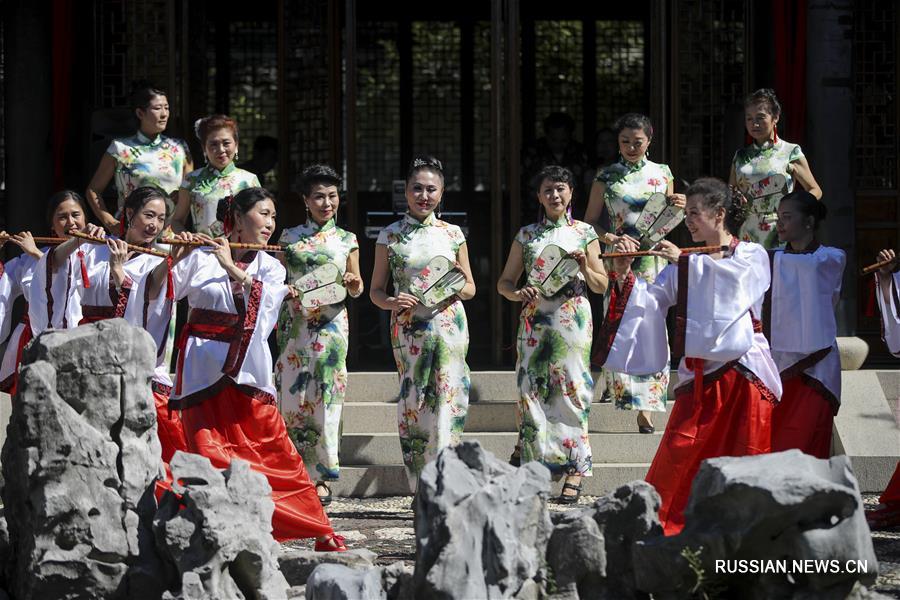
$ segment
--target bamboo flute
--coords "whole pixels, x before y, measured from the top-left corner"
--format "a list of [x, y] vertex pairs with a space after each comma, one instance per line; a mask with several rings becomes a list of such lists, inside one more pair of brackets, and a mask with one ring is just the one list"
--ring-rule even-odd
[[[229, 247], [233, 249], [253, 250], [275, 252], [284, 252], [283, 246], [273, 245], [252, 244], [244, 243], [233, 243], [229, 242]], [[180, 246], [200, 247], [204, 246], [209, 247], [213, 247], [209, 243], [201, 240], [189, 241], [181, 240], [174, 238], [159, 239], [159, 244], [164, 244]]]
[[[649, 256], [654, 255], [655, 250], [644, 250], [646, 251], [624, 252], [613, 252], [600, 255], [601, 259], [623, 258]], [[729, 250], [729, 246], [725, 245], [718, 245], [716, 246], [710, 246], [686, 248], [681, 249], [682, 254], [704, 253], [705, 254]]]

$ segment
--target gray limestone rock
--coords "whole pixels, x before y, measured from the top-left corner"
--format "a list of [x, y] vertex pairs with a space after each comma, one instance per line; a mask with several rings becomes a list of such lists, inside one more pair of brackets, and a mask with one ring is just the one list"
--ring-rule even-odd
[[387, 596], [382, 586], [382, 569], [375, 567], [370, 567], [363, 569], [356, 569], [344, 565], [331, 563], [324, 563], [315, 568], [309, 578], [306, 585], [306, 600], [387, 600]]
[[[768, 598], [794, 598], [845, 599], [857, 582], [868, 585], [874, 584], [878, 567], [857, 483], [846, 455], [823, 460], [792, 450], [780, 453], [745, 457], [725, 457], [704, 461], [693, 482], [691, 496], [685, 512], [686, 527], [679, 535], [652, 539], [636, 545], [634, 561], [638, 586], [659, 599], [684, 597], [699, 584], [699, 591], [731, 598], [759, 599]], [[846, 561], [865, 561], [868, 571], [862, 574], [847, 571]], [[819, 561], [828, 568], [804, 568], [805, 573], [799, 573], [794, 561]], [[765, 569], [751, 564], [768, 565], [777, 569], [782, 563], [790, 573], [777, 572], [749, 573], [740, 571]], [[786, 562], [755, 563], [739, 561], [782, 561]]]
[[156, 360], [156, 347], [148, 334], [118, 318], [70, 330], [48, 331], [34, 340], [24, 353], [19, 382], [2, 457], [5, 514], [9, 527], [9, 588], [18, 599], [159, 597], [162, 589], [150, 526], [155, 508], [152, 486], [161, 468], [154, 404], [149, 383]]
[[442, 450], [434, 461], [428, 464], [421, 474], [416, 502], [415, 526], [417, 541], [417, 554], [414, 578], [415, 596], [439, 599], [498, 598], [532, 597], [545, 579], [545, 554], [552, 527], [546, 504], [550, 486], [550, 473], [543, 465], [533, 462], [516, 469], [483, 450], [477, 442], [465, 442], [460, 445]]
[[338, 564], [352, 568], [365, 569], [374, 565], [374, 561], [377, 555], [368, 549], [353, 549], [346, 552], [316, 552], [312, 550], [300, 549], [289, 549], [283, 551], [278, 558], [280, 569], [286, 579], [291, 586], [304, 585], [315, 568], [321, 564]]
[[401, 562], [394, 562], [382, 568], [382, 588], [386, 591], [387, 600], [413, 600], [413, 568]]
[[281, 600], [287, 596], [289, 586], [278, 565], [279, 546], [272, 536], [272, 517], [274, 510], [270, 486], [264, 476], [251, 470], [247, 461], [234, 460], [228, 469], [221, 471], [213, 467], [207, 458], [198, 455], [176, 452], [170, 465], [174, 481], [173, 489], [176, 493], [167, 492], [162, 499], [153, 525], [159, 552], [175, 570], [176, 591], [163, 597], [184, 600], [230, 598], [250, 598], [262, 600]]
[[570, 594], [583, 600], [641, 598], [647, 595], [636, 589], [632, 552], [636, 542], [663, 535], [658, 516], [660, 500], [652, 486], [641, 480], [620, 487], [612, 493], [600, 498], [591, 506], [583, 509], [553, 514], [555, 526], [547, 551], [547, 562], [552, 571], [556, 594]]

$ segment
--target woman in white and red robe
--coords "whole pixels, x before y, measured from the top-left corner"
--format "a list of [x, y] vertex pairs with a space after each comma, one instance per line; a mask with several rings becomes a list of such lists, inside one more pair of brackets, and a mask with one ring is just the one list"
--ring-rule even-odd
[[[174, 297], [188, 299], [191, 311], [177, 342], [178, 355], [176, 383], [169, 405], [181, 411], [189, 451], [206, 456], [217, 468], [227, 468], [236, 457], [247, 461], [253, 469], [267, 477], [274, 499], [273, 536], [280, 541], [315, 536], [317, 551], [345, 551], [342, 537], [335, 534], [277, 407], [273, 376], [273, 365], [267, 339], [273, 329], [283, 300], [289, 295], [285, 268], [277, 259], [265, 253], [230, 248], [229, 242], [265, 244], [275, 230], [275, 208], [273, 196], [263, 188], [249, 188], [220, 201], [217, 218], [223, 222], [230, 237], [212, 239], [202, 234], [181, 233], [178, 237], [186, 241], [202, 240], [212, 247], [186, 251], [186, 246], [172, 246]], [[168, 285], [164, 265], [154, 272], [150, 298], [158, 297]]]
[[[895, 251], [891, 249], [886, 249], [879, 252], [878, 261], [894, 261], [879, 270], [876, 274], [876, 299], [881, 315], [882, 337], [891, 353], [896, 357], [900, 357], [900, 263], [897, 259]], [[900, 526], [900, 464], [898, 464], [888, 486], [879, 498], [880, 505], [878, 509], [867, 513], [869, 524], [874, 528], [882, 529]]]
[[[684, 254], [669, 241], [660, 242], [655, 253], [671, 261], [652, 284], [633, 276], [630, 258], [616, 258], [610, 279], [616, 281], [601, 339], [605, 368], [638, 376], [658, 372], [670, 364], [665, 318], [669, 307], [676, 307], [675, 353], [683, 356], [679, 368], [676, 401], [657, 452], [646, 478], [661, 496], [660, 519], [667, 535], [678, 533], [684, 526], [683, 515], [693, 479], [702, 460], [714, 457], [752, 455], [770, 452], [772, 411], [781, 394], [780, 379], [758, 320], [770, 277], [768, 253], [756, 243], [739, 242], [736, 235], [744, 215], [742, 198], [719, 179], [707, 178], [697, 180], [687, 191], [686, 225], [695, 241], [707, 246], [722, 246], [724, 251], [711, 254]], [[636, 241], [626, 237], [617, 243], [617, 251], [631, 252], [639, 249]]]
[[[145, 283], [150, 273], [161, 264], [165, 267], [165, 260], [160, 256], [130, 251], [127, 244], [149, 248], [165, 226], [166, 214], [166, 198], [163, 191], [155, 187], [145, 186], [136, 189], [126, 197], [122, 218], [125, 234], [124, 240], [107, 238], [107, 245], [94, 244], [79, 238], [71, 238], [56, 248], [53, 257], [53, 266], [59, 269], [68, 264], [70, 255], [80, 252], [84, 255], [85, 270], [81, 277], [80, 285], [75, 285], [68, 301], [66, 320], [80, 325], [112, 318], [123, 318], [133, 326], [143, 328], [150, 333], [157, 348], [156, 366], [151, 384], [157, 413], [158, 435], [161, 443], [162, 459], [167, 465], [177, 450], [186, 451], [184, 433], [177, 411], [169, 410], [168, 403], [172, 385], [165, 359], [165, 345], [173, 304], [171, 297], [163, 296], [155, 302], [161, 303], [150, 312], [149, 287]], [[103, 228], [88, 224], [88, 233], [97, 237], [106, 237]]]
[[826, 206], [807, 191], [796, 189], [780, 201], [777, 211], [778, 219], [776, 227], [779, 240], [786, 244], [784, 249], [770, 250], [772, 281], [763, 306], [763, 328], [782, 379], [783, 394], [780, 402], [773, 411], [772, 452], [796, 449], [825, 460], [830, 457], [833, 422], [840, 406], [841, 384], [841, 366], [836, 340], [837, 329], [834, 310], [839, 299], [846, 256], [842, 250], [821, 245], [815, 238], [816, 228], [826, 215]]
[[[44, 278], [35, 275], [47, 248], [38, 249], [31, 233], [26, 231], [16, 235], [0, 234], [0, 240], [9, 241], [20, 247], [24, 251], [21, 255], [2, 264], [0, 279], [0, 340], [5, 339], [12, 329], [0, 367], [0, 390], [14, 396], [17, 388], [18, 370], [24, 347], [34, 337], [34, 323], [30, 315], [32, 306], [40, 316], [36, 320], [39, 327], [47, 318], [47, 297], [43, 286]], [[80, 231], [85, 229], [86, 204], [78, 193], [66, 190], [54, 194], [48, 202], [47, 211], [48, 224], [55, 237], [64, 238], [67, 231], [74, 229]], [[12, 328], [11, 315], [14, 301], [21, 295], [26, 303], [21, 322]]]

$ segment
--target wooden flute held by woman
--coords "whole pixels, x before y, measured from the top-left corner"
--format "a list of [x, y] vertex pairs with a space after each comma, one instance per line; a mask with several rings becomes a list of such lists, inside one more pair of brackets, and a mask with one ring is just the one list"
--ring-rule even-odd
[[[251, 244], [247, 243], [229, 243], [229, 247], [233, 249], [266, 251], [271, 252], [283, 252], [284, 248], [278, 245]], [[212, 247], [215, 245], [203, 240], [184, 240], [173, 238], [160, 239], [158, 243], [179, 246], [201, 247], [203, 246]]]
[[891, 265], [897, 261], [896, 257], [887, 260], [883, 260], [865, 267], [861, 272], [862, 275], [867, 275], [875, 272], [882, 268], [887, 267]]
[[[138, 253], [147, 254], [164, 258], [168, 256], [168, 253], [155, 250], [132, 244], [128, 244], [128, 249]], [[70, 235], [93, 243], [102, 244], [106, 244], [108, 239], [93, 236], [79, 232], [73, 231], [68, 233]]]
[[[632, 257], [651, 256], [656, 254], [658, 250], [645, 250], [647, 251], [624, 252], [613, 252], [600, 255], [600, 259], [625, 258]], [[693, 254], [697, 253], [708, 254], [718, 252], [724, 252], [729, 250], [729, 246], [704, 246], [702, 247], [684, 248], [680, 249], [682, 254]]]

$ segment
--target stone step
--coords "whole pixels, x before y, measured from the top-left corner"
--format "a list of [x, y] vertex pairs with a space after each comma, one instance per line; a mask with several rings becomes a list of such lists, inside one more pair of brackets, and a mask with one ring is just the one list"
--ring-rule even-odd
[[[397, 431], [397, 402], [354, 402], [344, 404], [342, 416], [344, 434], [365, 433], [388, 433]], [[516, 403], [512, 401], [502, 402], [481, 402], [470, 404], [466, 420], [465, 430], [472, 433], [483, 432], [516, 432]], [[589, 420], [589, 432], [630, 433], [637, 432], [636, 411], [616, 409], [612, 403], [593, 403]], [[658, 412], [653, 414], [652, 420], [657, 430], [663, 430], [668, 420], [668, 412]]]
[[[349, 376], [345, 400], [346, 403], [369, 402], [395, 402], [399, 391], [398, 377], [396, 372], [351, 372]], [[515, 371], [472, 371], [471, 375], [470, 404], [481, 402], [513, 402], [519, 399]], [[595, 386], [594, 402], [599, 401], [602, 393], [600, 386]], [[674, 399], [673, 388], [675, 377], [674, 370], [670, 379], [670, 398]], [[596, 382], [600, 374], [598, 370], [592, 373]]]
[[[636, 433], [590, 433], [594, 464], [647, 463], [651, 462], [662, 436], [661, 431], [651, 435]], [[402, 457], [398, 434], [394, 433], [363, 433], [342, 435], [339, 453], [341, 464], [349, 466], [364, 466], [402, 464]], [[500, 432], [486, 432], [484, 433], [467, 433], [462, 436], [464, 440], [477, 440], [488, 451], [501, 458], [508, 457], [512, 452], [517, 441], [516, 433]]]
[[[341, 475], [339, 480], [330, 483], [333, 495], [341, 497], [361, 497], [406, 495], [412, 493], [407, 478], [405, 466], [400, 464], [352, 467], [341, 467]], [[622, 463], [620, 464], [595, 464], [593, 468], [593, 476], [584, 479], [584, 495], [593, 496], [602, 495], [613, 491], [620, 486], [635, 480], [642, 480], [649, 468], [649, 464], [641, 463]], [[552, 497], [560, 494], [562, 483], [561, 479], [551, 484]]]

